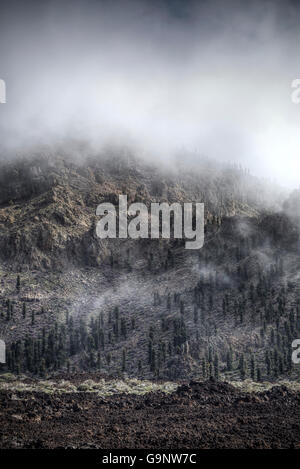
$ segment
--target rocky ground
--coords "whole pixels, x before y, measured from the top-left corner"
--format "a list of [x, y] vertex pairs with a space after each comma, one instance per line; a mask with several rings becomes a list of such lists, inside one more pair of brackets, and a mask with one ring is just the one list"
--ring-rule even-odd
[[2, 390], [0, 394], [0, 448], [158, 448], [162, 449], [195, 448], [300, 448], [300, 393], [280, 385], [259, 393], [246, 393], [226, 383], [208, 381], [203, 383], [193, 382], [179, 386], [175, 392], [152, 392], [144, 394], [124, 394], [100, 397], [96, 392], [77, 392], [55, 393]]

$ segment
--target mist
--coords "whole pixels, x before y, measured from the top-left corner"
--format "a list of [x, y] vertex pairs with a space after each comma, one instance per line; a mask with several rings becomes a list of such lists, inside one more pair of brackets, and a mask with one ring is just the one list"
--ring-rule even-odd
[[74, 1], [64, 2], [2, 2], [0, 18], [0, 78], [6, 81], [7, 103], [0, 106], [0, 133], [2, 154], [16, 154], [39, 144], [53, 144], [70, 139], [85, 140], [99, 148], [110, 142], [128, 144], [157, 162], [169, 160], [181, 147], [193, 151], [195, 160], [202, 155], [219, 160], [240, 163], [256, 175], [266, 177], [292, 189], [300, 185], [300, 132], [300, 107], [291, 102], [291, 82], [300, 76], [300, 60], [298, 52], [300, 9], [292, 2], [255, 2], [247, 6], [243, 2], [143, 1]]

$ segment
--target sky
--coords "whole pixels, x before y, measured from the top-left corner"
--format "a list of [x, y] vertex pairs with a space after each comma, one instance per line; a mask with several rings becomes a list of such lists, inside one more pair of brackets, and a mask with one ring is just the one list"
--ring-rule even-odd
[[55, 143], [63, 139], [84, 139], [100, 146], [112, 142], [129, 143], [156, 161], [167, 160], [180, 149], [192, 151], [196, 160], [201, 155], [224, 161], [237, 162], [249, 168], [253, 174], [268, 178], [290, 188], [300, 187], [300, 105], [292, 102], [292, 81], [300, 77], [300, 55], [298, 51], [300, 40], [300, 9], [295, 2], [244, 2], [171, 0], [133, 1], [103, 1], [89, 0], [25, 2], [3, 0], [0, 6], [0, 78], [6, 82], [6, 104], [0, 104], [0, 141], [3, 153], [14, 154], [40, 143]]

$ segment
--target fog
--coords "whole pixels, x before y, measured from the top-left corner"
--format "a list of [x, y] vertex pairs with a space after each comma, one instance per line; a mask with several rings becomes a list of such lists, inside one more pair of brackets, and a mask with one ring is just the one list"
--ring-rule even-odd
[[195, 152], [195, 158], [201, 155], [226, 161], [236, 161], [249, 168], [253, 174], [273, 179], [290, 189], [300, 185], [300, 106], [291, 102], [291, 82], [300, 76], [300, 58], [298, 53], [300, 9], [294, 3], [268, 2], [253, 2], [248, 7], [241, 2], [120, 1], [18, 2], [1, 2], [0, 21], [0, 78], [5, 80], [7, 89], [6, 104], [0, 104], [0, 134], [3, 153], [15, 154], [39, 143], [55, 143], [69, 138], [87, 140], [97, 146], [113, 142], [127, 143], [157, 161], [170, 159], [181, 147]]

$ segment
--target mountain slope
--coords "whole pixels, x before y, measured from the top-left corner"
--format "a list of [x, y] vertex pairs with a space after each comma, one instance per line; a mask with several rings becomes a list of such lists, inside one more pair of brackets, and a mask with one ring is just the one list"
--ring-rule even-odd
[[[3, 166], [0, 196], [0, 235], [1, 281], [1, 323], [4, 336], [9, 346], [8, 367], [12, 371], [44, 374], [62, 369], [100, 370], [111, 375], [123, 373], [142, 378], [162, 377], [172, 379], [195, 377], [223, 376], [227, 379], [245, 378], [273, 380], [285, 375], [294, 380], [299, 374], [297, 367], [291, 363], [291, 342], [300, 332], [299, 291], [299, 228], [296, 221], [277, 208], [284, 194], [238, 168], [213, 164], [205, 160], [187, 170], [156, 167], [127, 154], [122, 157], [112, 152], [75, 160], [69, 156], [36, 156]], [[205, 246], [199, 251], [186, 251], [182, 240], [99, 240], [95, 232], [97, 204], [106, 201], [117, 203], [119, 194], [128, 194], [128, 202], [181, 202], [196, 201], [205, 203]]]

